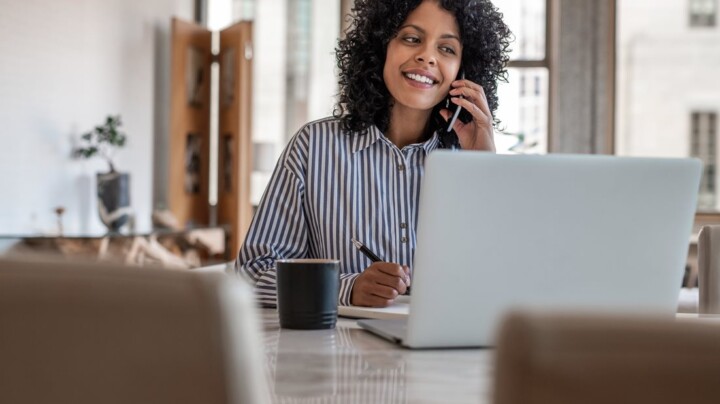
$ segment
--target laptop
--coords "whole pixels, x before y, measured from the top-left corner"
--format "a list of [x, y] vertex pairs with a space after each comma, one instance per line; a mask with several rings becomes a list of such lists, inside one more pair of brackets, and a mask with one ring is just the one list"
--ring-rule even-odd
[[420, 197], [418, 231], [413, 271], [412, 296], [407, 319], [363, 319], [357, 323], [365, 329], [410, 348], [471, 347], [492, 346], [499, 320], [509, 309], [524, 309], [641, 312], [674, 315], [683, 276], [696, 205], [702, 166], [698, 159], [660, 158], [638, 158], [594, 155], [501, 155], [469, 151], [435, 151], [428, 158]]

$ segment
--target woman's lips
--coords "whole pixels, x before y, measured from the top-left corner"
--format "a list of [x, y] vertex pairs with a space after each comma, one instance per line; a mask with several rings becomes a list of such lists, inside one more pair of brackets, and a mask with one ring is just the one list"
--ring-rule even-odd
[[431, 88], [435, 85], [436, 81], [429, 77], [421, 74], [415, 73], [403, 73], [403, 77], [408, 84], [416, 88], [427, 89]]

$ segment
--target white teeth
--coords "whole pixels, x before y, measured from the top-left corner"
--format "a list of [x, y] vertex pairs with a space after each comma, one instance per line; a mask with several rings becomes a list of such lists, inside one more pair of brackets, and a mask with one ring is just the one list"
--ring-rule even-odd
[[427, 77], [417, 74], [407, 73], [409, 74], [405, 74], [405, 76], [415, 81], [422, 83], [429, 84], [433, 84], [433, 80]]

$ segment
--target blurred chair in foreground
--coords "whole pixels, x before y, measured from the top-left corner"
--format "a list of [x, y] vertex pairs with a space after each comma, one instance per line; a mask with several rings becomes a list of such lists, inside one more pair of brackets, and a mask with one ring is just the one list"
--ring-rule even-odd
[[720, 314], [720, 225], [710, 225], [702, 227], [698, 237], [698, 273], [699, 295], [699, 313], [704, 314]]
[[106, 264], [50, 263], [3, 259], [0, 263], [0, 403], [259, 403], [268, 402], [269, 392], [265, 375], [259, 325], [249, 286], [220, 274], [198, 274], [186, 271], [116, 267]]
[[710, 324], [696, 320], [674, 321], [670, 319], [656, 319], [584, 315], [536, 314], [517, 312], [505, 317], [498, 336], [495, 363], [494, 404], [594, 404], [605, 403], [661, 404], [680, 403], [706, 404], [719, 403], [720, 397], [720, 323]]

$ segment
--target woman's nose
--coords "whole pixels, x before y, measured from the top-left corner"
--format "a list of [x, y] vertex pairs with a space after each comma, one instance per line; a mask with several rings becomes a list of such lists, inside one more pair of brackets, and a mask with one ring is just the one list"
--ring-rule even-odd
[[437, 61], [436, 57], [432, 53], [432, 52], [427, 49], [423, 49], [419, 51], [415, 57], [415, 61], [422, 63], [427, 63], [430, 65], [436, 65]]

